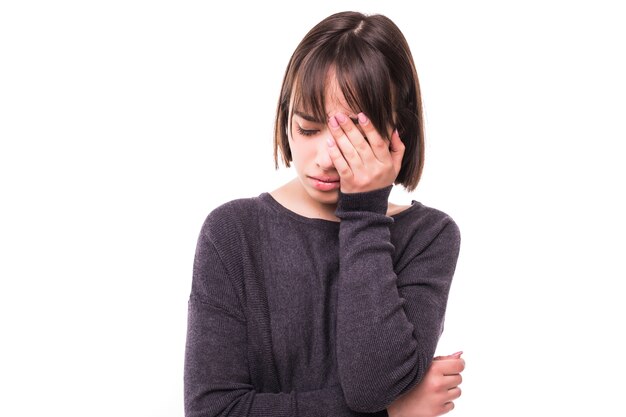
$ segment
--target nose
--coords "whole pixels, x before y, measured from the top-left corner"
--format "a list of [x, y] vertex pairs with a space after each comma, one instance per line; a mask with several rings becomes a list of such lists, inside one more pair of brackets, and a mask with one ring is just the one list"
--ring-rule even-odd
[[332, 141], [332, 134], [327, 130], [319, 137], [317, 145], [317, 149], [315, 162], [317, 166], [326, 171], [334, 168], [334, 165], [329, 153], [328, 148], [327, 140], [329, 137]]

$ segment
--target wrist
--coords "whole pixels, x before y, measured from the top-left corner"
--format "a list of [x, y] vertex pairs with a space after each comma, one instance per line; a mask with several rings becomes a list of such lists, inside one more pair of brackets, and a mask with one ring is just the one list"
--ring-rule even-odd
[[388, 206], [388, 200], [393, 184], [386, 187], [370, 191], [354, 193], [344, 193], [340, 191], [337, 205], [336, 214], [338, 217], [342, 217], [342, 214], [349, 212], [361, 211], [372, 212], [386, 215]]

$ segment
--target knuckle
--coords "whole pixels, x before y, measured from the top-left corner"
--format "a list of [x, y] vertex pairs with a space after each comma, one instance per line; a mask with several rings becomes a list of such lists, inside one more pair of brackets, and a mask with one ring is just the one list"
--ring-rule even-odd
[[383, 140], [376, 140], [378, 141], [373, 141], [372, 146], [373, 146], [379, 149], [383, 149], [388, 147], [387, 143]]
[[378, 134], [378, 132], [375, 128], [371, 123], [369, 123], [366, 125], [361, 127], [366, 134], [371, 135], [373, 136]]
[[352, 160], [358, 158], [358, 150], [349, 148], [345, 153], [346, 158]]
[[448, 387], [444, 380], [439, 378], [436, 384], [436, 389], [439, 391], [447, 392], [448, 388]]
[[366, 141], [363, 141], [359, 143], [357, 149], [359, 150], [357, 151], [364, 152], [368, 150], [369, 146]]
[[368, 121], [368, 123], [364, 125], [364, 129], [368, 130], [370, 132], [378, 132], [378, 131], [374, 125], [374, 124], [370, 122], [372, 121]]
[[432, 391], [439, 391], [443, 388], [443, 384], [440, 378], [435, 378], [431, 380], [429, 385]]
[[454, 403], [450, 401], [451, 402], [447, 402], [441, 405], [438, 411], [438, 412], [437, 416], [446, 414], [454, 409]]

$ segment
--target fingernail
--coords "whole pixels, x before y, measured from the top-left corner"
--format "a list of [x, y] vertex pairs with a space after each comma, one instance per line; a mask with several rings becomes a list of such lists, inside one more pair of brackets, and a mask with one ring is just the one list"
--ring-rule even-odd
[[331, 138], [327, 138], [327, 143], [329, 147], [335, 146], [334, 145], [334, 140]]
[[337, 121], [336, 116], [334, 116], [330, 118], [329, 122], [331, 127], [336, 128], [340, 127]]
[[368, 122], [368, 118], [362, 113], [359, 113], [357, 116], [358, 120], [360, 125], [363, 125], [367, 123]]
[[397, 128], [396, 128], [393, 133], [399, 137], [399, 134]]
[[345, 123], [346, 119], [346, 118], [343, 114], [339, 113], [338, 112], [335, 116], [336, 120], [341, 124]]
[[457, 352], [452, 354], [451, 356], [455, 356], [460, 357], [463, 353], [463, 351], [459, 351]]

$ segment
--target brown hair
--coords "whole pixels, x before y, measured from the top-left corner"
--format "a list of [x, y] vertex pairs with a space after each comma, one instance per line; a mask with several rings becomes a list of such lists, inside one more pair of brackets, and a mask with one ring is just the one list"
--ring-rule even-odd
[[284, 164], [289, 168], [292, 159], [287, 132], [291, 128], [290, 111], [297, 109], [313, 115], [320, 122], [326, 121], [325, 102], [325, 87], [329, 70], [334, 69], [338, 84], [349, 106], [357, 113], [361, 111], [366, 114], [378, 131], [385, 135], [389, 126], [395, 126], [405, 147], [405, 151], [400, 171], [394, 184], [401, 184], [408, 191], [414, 191], [422, 174], [424, 159], [424, 133], [420, 87], [412, 56], [405, 38], [397, 26], [387, 17], [377, 14], [368, 16], [357, 12], [340, 12], [327, 17], [309, 31], [295, 50], [287, 66], [278, 102], [274, 132], [274, 156], [276, 169], [278, 169], [278, 148], [282, 154]]

